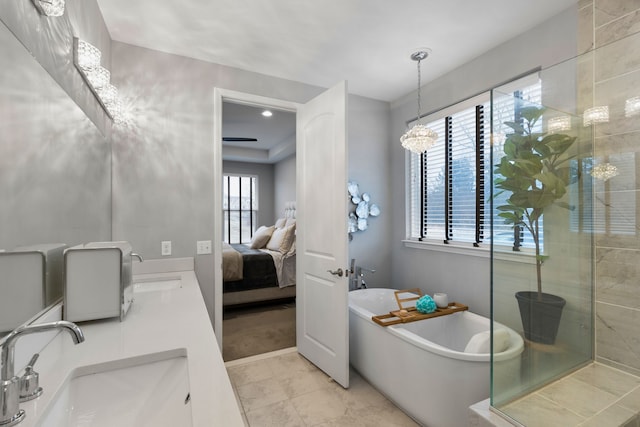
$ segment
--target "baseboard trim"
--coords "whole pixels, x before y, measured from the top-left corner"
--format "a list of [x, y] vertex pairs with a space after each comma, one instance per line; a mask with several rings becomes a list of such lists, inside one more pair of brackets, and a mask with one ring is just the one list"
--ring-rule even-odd
[[283, 349], [274, 351], [248, 357], [227, 362], [225, 362], [225, 368], [229, 368], [232, 367], [246, 364], [257, 361], [279, 356], [285, 354], [297, 352], [297, 347], [291, 347]]

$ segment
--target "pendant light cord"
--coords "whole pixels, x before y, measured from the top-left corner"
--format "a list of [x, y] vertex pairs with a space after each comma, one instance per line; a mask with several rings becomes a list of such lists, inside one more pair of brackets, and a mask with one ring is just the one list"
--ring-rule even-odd
[[421, 59], [417, 59], [418, 77], [418, 90], [417, 99], [418, 103], [417, 120], [417, 124], [420, 124], [421, 120]]

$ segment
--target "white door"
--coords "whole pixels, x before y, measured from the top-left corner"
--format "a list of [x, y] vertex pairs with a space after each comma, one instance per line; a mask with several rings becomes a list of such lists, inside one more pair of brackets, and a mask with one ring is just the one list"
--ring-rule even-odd
[[297, 343], [298, 351], [345, 388], [349, 386], [348, 285], [347, 271], [348, 261], [347, 210], [347, 192], [346, 105], [347, 97], [346, 82], [342, 82], [298, 109], [297, 118], [297, 289]]

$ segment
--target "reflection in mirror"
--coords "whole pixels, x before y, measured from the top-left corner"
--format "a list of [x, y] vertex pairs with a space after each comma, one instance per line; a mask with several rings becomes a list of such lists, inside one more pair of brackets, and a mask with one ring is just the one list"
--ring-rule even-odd
[[[0, 250], [4, 250], [0, 268], [12, 271], [0, 271], [0, 336], [32, 318], [50, 303], [59, 300], [61, 293], [60, 281], [53, 288], [44, 286], [49, 282], [48, 273], [59, 270], [60, 255], [49, 257], [50, 266], [42, 267], [43, 258], [41, 249], [55, 247], [59, 244], [73, 245], [85, 242], [111, 240], [111, 153], [109, 143], [69, 96], [40, 65], [6, 27], [0, 22], [0, 56], [4, 59], [0, 74]], [[10, 255], [20, 247], [24, 254], [18, 259]], [[16, 300], [21, 302], [20, 309], [8, 310], [12, 303], [17, 307]], [[28, 288], [28, 283], [38, 283], [39, 288]], [[9, 312], [16, 314], [4, 319]]]

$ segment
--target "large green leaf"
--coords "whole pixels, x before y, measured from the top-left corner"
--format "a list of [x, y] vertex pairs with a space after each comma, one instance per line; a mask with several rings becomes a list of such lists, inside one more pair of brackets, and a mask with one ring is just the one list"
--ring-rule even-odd
[[534, 106], [526, 107], [520, 109], [520, 116], [529, 122], [529, 123], [532, 128], [537, 121], [544, 113], [545, 109], [540, 107]]
[[526, 132], [526, 131], [522, 126], [521, 124], [511, 121], [508, 121], [504, 122], [504, 124], [510, 127], [516, 132], [520, 134], [522, 134]]
[[555, 202], [556, 198], [552, 192], [539, 189], [534, 189], [528, 193], [528, 202], [530, 207], [539, 209], [543, 209]]
[[552, 134], [547, 136], [543, 138], [542, 142], [550, 149], [553, 154], [561, 154], [565, 152], [575, 141], [577, 137], [571, 137], [567, 135], [561, 134]]

